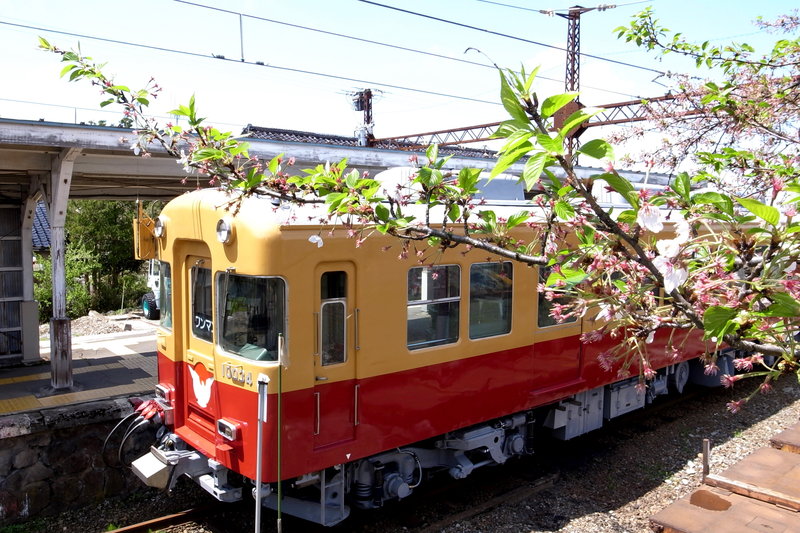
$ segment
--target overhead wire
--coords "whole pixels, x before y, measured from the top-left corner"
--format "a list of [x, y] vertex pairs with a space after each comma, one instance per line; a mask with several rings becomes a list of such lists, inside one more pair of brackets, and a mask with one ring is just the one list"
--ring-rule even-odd
[[[475, 0], [479, 2], [490, 4], [527, 11], [540, 13], [544, 14], [560, 12], [569, 12], [571, 8], [561, 9], [551, 9], [545, 10], [525, 7], [508, 4], [503, 3], [491, 0]], [[645, 3], [651, 3], [656, 0], [639, 0], [637, 1], [629, 2], [622, 4], [606, 4], [596, 7], [623, 7]]]
[[458, 95], [375, 81], [307, 70], [290, 67], [267, 64], [259, 61], [244, 61], [237, 59], [227, 58], [223, 56], [206, 54], [132, 42], [94, 36], [15, 23], [0, 20], [0, 25], [4, 25], [52, 33], [134, 47], [184, 55], [206, 59], [214, 59], [239, 64], [269, 68], [288, 72], [340, 80], [359, 84], [374, 85], [400, 90], [479, 103], [495, 105], [502, 105], [500, 102]]
[[[373, 40], [321, 29], [240, 12], [206, 5], [186, 0], [174, 0], [175, 2], [252, 19], [303, 30], [365, 43], [428, 56], [492, 69], [496, 69], [496, 66], [447, 55], [427, 51]], [[584, 84], [586, 88], [634, 98], [638, 96], [632, 94]], [[564, 84], [564, 80], [541, 75], [536, 78]]]
[[[420, 17], [455, 26], [482, 32], [501, 37], [560, 51], [567, 52], [566, 48], [550, 44], [532, 40], [492, 30], [450, 20], [381, 3], [370, 0], [357, 0], [360, 2]], [[591, 54], [582, 53], [581, 56], [636, 69], [652, 72], [661, 75], [666, 75], [666, 72], [656, 69]]]

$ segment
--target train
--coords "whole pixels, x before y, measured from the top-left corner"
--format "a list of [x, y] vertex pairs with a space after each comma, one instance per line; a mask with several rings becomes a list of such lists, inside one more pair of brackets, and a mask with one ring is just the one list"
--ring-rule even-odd
[[[432, 261], [420, 261], [413, 242], [406, 250], [396, 238], [375, 233], [364, 239], [354, 238], [345, 227], [331, 225], [322, 207], [281, 202], [269, 196], [238, 197], [211, 187], [187, 193], [167, 203], [155, 220], [144, 216], [134, 222], [139, 257], [158, 260], [160, 322], [157, 331], [158, 385], [146, 411], [165, 424], [151, 450], [132, 462], [133, 471], [148, 485], [170, 490], [180, 476], [188, 476], [220, 501], [238, 501], [252, 493], [261, 506], [331, 527], [347, 518], [352, 509], [371, 509], [410, 495], [432, 473], [440, 471], [460, 480], [481, 466], [502, 464], [513, 457], [532, 453], [535, 441], [545, 431], [564, 441], [601, 427], [606, 421], [640, 408], [662, 393], [681, 392], [689, 381], [710, 384], [697, 359], [707, 348], [699, 335], [688, 339], [677, 358], [665, 352], [670, 331], [659, 331], [650, 347], [657, 375], [642, 394], [638, 376], [627, 377], [601, 367], [598, 355], [612, 346], [613, 338], [582, 344], [580, 334], [598, 327], [589, 315], [559, 323], [550, 316], [551, 303], [536, 290], [544, 276], [540, 269], [494, 257], [478, 250], [446, 249]], [[518, 180], [501, 176], [485, 186], [483, 202], [502, 216], [530, 205]]]

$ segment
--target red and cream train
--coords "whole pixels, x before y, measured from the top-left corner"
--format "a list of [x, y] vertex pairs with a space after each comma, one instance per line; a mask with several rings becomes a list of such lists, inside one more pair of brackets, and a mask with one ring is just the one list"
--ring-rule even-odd
[[[157, 335], [159, 381], [156, 394], [168, 429], [150, 452], [133, 462], [134, 471], [149, 485], [170, 488], [179, 475], [188, 475], [221, 501], [234, 501], [260, 481], [263, 506], [278, 507], [277, 482], [283, 479], [282, 511], [329, 526], [347, 518], [350, 507], [369, 508], [409, 495], [428, 470], [446, 470], [455, 478], [467, 477], [475, 468], [531, 452], [535, 428], [552, 430], [558, 438], [568, 439], [600, 427], [604, 421], [645, 405], [645, 395], [636, 393], [636, 378], [623, 381], [598, 365], [597, 356], [612, 340], [582, 346], [579, 334], [591, 325], [588, 320], [557, 324], [549, 316], [548, 302], [537, 292], [537, 269], [489, 257], [485, 252], [456, 250], [444, 253], [433, 268], [398, 258], [399, 243], [375, 234], [357, 247], [342, 228], [334, 230], [303, 220], [317, 220], [321, 213], [309, 207], [277, 205], [269, 198], [248, 197], [235, 217], [224, 208], [230, 198], [211, 189], [188, 193], [168, 203], [155, 223], [155, 252], [161, 263], [161, 320]], [[684, 388], [691, 375], [689, 361], [705, 349], [699, 340], [688, 344], [680, 361], [657, 360], [658, 376], [650, 385], [650, 396]], [[519, 211], [522, 202], [504, 201], [494, 209]], [[259, 417], [259, 384], [266, 390], [263, 416]], [[140, 238], [141, 253], [147, 255], [147, 239]], [[657, 335], [653, 347], [666, 340]]]

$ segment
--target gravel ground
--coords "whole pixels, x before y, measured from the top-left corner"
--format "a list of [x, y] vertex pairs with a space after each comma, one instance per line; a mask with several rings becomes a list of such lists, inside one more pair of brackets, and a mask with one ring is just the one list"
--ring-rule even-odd
[[[602, 429], [565, 443], [542, 440], [536, 455], [512, 461], [501, 467], [479, 469], [470, 478], [458, 482], [439, 475], [417, 489], [411, 497], [374, 511], [357, 511], [344, 523], [329, 530], [289, 517], [283, 519], [283, 532], [434, 533], [635, 533], [649, 531], [649, 517], [700, 485], [702, 467], [699, 453], [703, 437], [712, 439], [711, 473], [719, 473], [759, 447], [768, 446], [769, 438], [800, 419], [800, 388], [795, 380], [787, 378], [776, 384], [774, 392], [757, 397], [740, 414], [727, 413], [725, 403], [742, 395], [745, 390], [701, 389], [676, 403], [662, 397], [648, 412], [639, 412], [613, 421]], [[67, 513], [29, 526], [28, 533], [105, 531], [110, 523], [118, 526], [209, 503], [213, 500], [186, 480], [171, 498], [152, 491], [124, 499], [110, 499], [100, 505]], [[252, 503], [232, 505], [216, 519], [164, 530], [174, 533], [208, 533], [252, 531]], [[275, 532], [275, 515], [267, 510], [262, 530]], [[543, 489], [536, 489], [537, 480], [549, 475], [557, 476], [555, 483]]]
[[[76, 337], [90, 335], [97, 335], [121, 332], [131, 328], [130, 321], [143, 321], [141, 311], [134, 311], [124, 314], [114, 314], [104, 315], [94, 311], [90, 311], [88, 315], [71, 320], [70, 324], [72, 335]], [[49, 324], [46, 323], [39, 326], [39, 333], [40, 339], [49, 338]]]

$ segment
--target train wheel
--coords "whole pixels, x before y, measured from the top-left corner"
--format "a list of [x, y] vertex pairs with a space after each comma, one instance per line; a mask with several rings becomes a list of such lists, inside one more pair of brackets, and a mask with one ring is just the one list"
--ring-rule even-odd
[[672, 391], [681, 395], [689, 379], [690, 369], [689, 363], [686, 360], [676, 365], [674, 373], [670, 377], [669, 384]]

